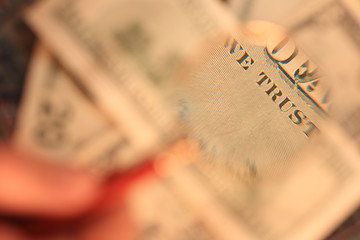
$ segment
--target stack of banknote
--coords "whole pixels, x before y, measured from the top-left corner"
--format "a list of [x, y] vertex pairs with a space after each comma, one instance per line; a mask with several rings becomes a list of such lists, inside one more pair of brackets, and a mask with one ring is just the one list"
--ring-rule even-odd
[[[1, 26], [1, 68], [0, 135], [20, 151], [62, 164], [85, 168], [105, 176], [111, 172], [133, 169], [147, 161], [152, 161], [161, 180], [150, 177], [130, 189], [126, 197], [130, 212], [137, 226], [137, 239], [192, 239], [201, 240], [260, 239], [273, 240], [302, 239], [360, 239], [359, 207], [360, 201], [360, 0], [322, 0], [316, 1], [276, 0], [119, 0], [44, 0], [34, 2]], [[14, 34], [21, 30], [22, 36]]]

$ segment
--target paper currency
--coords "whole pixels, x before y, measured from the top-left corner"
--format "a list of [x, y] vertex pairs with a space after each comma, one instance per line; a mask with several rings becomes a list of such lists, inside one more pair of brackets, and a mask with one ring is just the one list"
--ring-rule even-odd
[[[326, 113], [329, 102], [325, 99], [326, 93], [323, 81], [313, 74], [317, 67], [302, 51], [298, 49], [298, 57], [292, 57], [293, 53], [287, 49], [295, 47], [294, 43], [290, 41], [274, 54], [273, 49], [278, 47], [270, 41], [266, 47], [241, 40], [246, 38], [239, 34], [235, 36], [225, 36], [215, 41], [209, 48], [208, 56], [201, 54], [198, 60], [193, 61], [184, 69], [179, 81], [178, 101], [182, 109], [182, 117], [189, 130], [191, 136], [199, 140], [203, 149], [208, 152], [213, 160], [219, 159], [230, 166], [240, 176], [246, 173], [250, 166], [262, 177], [278, 174], [284, 168], [288, 165], [287, 159], [305, 144], [309, 142], [310, 138], [318, 133], [318, 122]], [[282, 58], [293, 58], [286, 64], [282, 64]], [[314, 82], [318, 82], [317, 86], [309, 89]]]
[[[111, 124], [92, 104], [64, 71], [60, 67], [42, 44], [39, 43], [35, 49], [26, 84], [25, 93], [22, 100], [22, 105], [17, 117], [17, 124], [13, 138], [13, 143], [16, 148], [50, 159], [77, 165], [88, 166], [109, 171], [124, 164], [129, 158], [126, 154], [127, 151], [131, 151], [131, 147], [126, 142], [126, 138], [122, 136], [121, 132], [113, 128]], [[117, 162], [112, 158], [116, 154]]]
[[[359, 166], [358, 161], [359, 153], [356, 146], [338, 126], [328, 123], [322, 126], [322, 135], [315, 137], [314, 141], [302, 151], [298, 153], [285, 175], [279, 174], [275, 177], [252, 181], [246, 181], [235, 174], [231, 168], [221, 163], [209, 163], [206, 158], [196, 162], [184, 171], [178, 170], [169, 182], [172, 188], [194, 208], [207, 225], [223, 239], [323, 239], [357, 204], [359, 200], [359, 188], [357, 187]], [[166, 154], [167, 158], [182, 158], [186, 161], [189, 157], [182, 147], [176, 152]], [[190, 144], [190, 152], [196, 156], [193, 151], [194, 144]]]
[[313, 55], [326, 71], [329, 79], [333, 85], [333, 95], [336, 99], [333, 109], [333, 117], [338, 120], [347, 132], [350, 135], [359, 142], [359, 112], [360, 100], [359, 95], [360, 89], [359, 85], [360, 71], [359, 62], [360, 54], [360, 42], [358, 37], [360, 32], [360, 14], [358, 10], [360, 7], [359, 1], [320, 1], [305, 8], [301, 16], [296, 15], [289, 19], [288, 24], [294, 35]]
[[172, 141], [179, 135], [176, 119], [163, 97], [172, 94], [168, 90], [169, 80], [186, 54], [208, 35], [226, 27], [227, 17], [216, 3], [201, 0], [193, 1], [119, 1], [110, 0], [106, 1], [55, 1], [41, 1], [28, 10], [26, 17], [34, 29], [50, 48], [68, 70], [74, 73], [88, 89], [97, 105], [122, 129], [137, 152], [146, 156]]
[[[337, 120], [348, 134], [359, 143], [359, 76], [360, 71], [359, 64], [359, 43], [358, 38], [360, 26], [359, 15], [360, 6], [358, 1], [319, 1], [308, 6], [305, 6], [300, 10], [301, 14], [294, 14], [287, 17], [288, 20], [286, 25], [291, 28], [293, 33], [297, 38], [314, 56], [326, 71], [328, 78], [333, 85], [333, 90], [332, 94], [335, 99], [332, 111], [333, 118]], [[338, 230], [333, 239], [356, 239], [356, 235], [360, 232], [353, 227], [348, 231], [345, 227]], [[351, 226], [355, 222], [354, 218], [350, 218], [347, 222], [346, 226]], [[342, 233], [343, 230], [348, 233]], [[353, 214], [358, 214], [358, 211]]]
[[138, 183], [129, 193], [126, 198], [127, 206], [135, 226], [135, 239], [144, 240], [207, 240], [224, 239], [214, 232], [206, 222], [197, 215], [196, 210], [191, 208], [186, 202], [182, 200], [167, 182], [149, 177]]
[[[211, 221], [220, 217], [226, 220], [231, 233], [226, 239], [268, 239], [318, 239], [325, 236], [353, 210], [358, 206], [360, 189], [357, 185], [359, 173], [358, 152], [353, 142], [338, 127], [324, 123], [321, 119], [327, 119], [329, 107], [328, 89], [317, 67], [305, 52], [299, 48], [293, 40], [282, 34], [275, 38], [270, 35], [265, 46], [243, 42], [240, 34], [222, 39], [210, 46], [211, 53], [191, 62], [182, 75], [180, 80], [179, 101], [183, 108], [182, 117], [188, 124], [193, 137], [199, 140], [200, 146], [205, 153], [203, 161], [198, 162], [196, 167], [174, 180], [185, 196], [188, 190], [189, 201], [203, 209], [204, 218]], [[298, 153], [307, 143], [311, 143], [307, 151]], [[204, 199], [207, 203], [199, 203], [197, 198]], [[195, 198], [194, 191], [202, 196]]]
[[173, 183], [180, 193], [192, 204], [198, 209], [199, 213], [215, 231], [223, 232], [223, 239], [323, 239], [343, 219], [356, 207], [359, 201], [360, 193], [358, 185], [359, 179], [359, 153], [354, 143], [341, 132], [341, 128], [330, 125], [325, 126], [327, 133], [322, 132], [321, 137], [317, 136], [315, 141], [291, 160], [291, 164], [285, 174], [279, 174], [275, 177], [263, 179], [259, 176], [254, 176], [253, 181], [245, 181], [240, 177], [228, 166], [223, 164], [209, 163], [206, 158], [173, 178]]

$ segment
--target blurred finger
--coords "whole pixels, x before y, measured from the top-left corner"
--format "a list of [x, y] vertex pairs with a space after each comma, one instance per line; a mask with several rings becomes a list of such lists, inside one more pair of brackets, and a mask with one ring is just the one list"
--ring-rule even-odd
[[28, 240], [18, 229], [11, 225], [0, 221], [0, 240]]
[[0, 151], [0, 212], [4, 214], [19, 215], [34, 215], [60, 217], [70, 217], [81, 213], [93, 205], [97, 198], [101, 182], [97, 177], [87, 172], [68, 168], [44, 162], [28, 159], [3, 148]]

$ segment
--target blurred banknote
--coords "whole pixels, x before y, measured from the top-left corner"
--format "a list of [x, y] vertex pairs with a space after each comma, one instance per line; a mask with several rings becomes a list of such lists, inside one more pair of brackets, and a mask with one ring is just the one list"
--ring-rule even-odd
[[360, 143], [360, 127], [359, 123], [360, 109], [360, 63], [360, 2], [355, 0], [345, 0], [343, 1], [322, 1], [315, 3], [303, 8], [302, 14], [292, 16], [287, 23], [297, 40], [312, 54], [319, 64], [323, 66], [329, 80], [333, 85], [333, 97], [336, 98], [332, 111], [332, 116], [339, 121], [346, 131], [350, 135]]
[[[62, 162], [67, 161], [66, 163], [92, 167], [94, 168], [106, 170], [116, 169], [124, 167], [127, 163], [132, 161], [131, 150], [126, 138], [122, 133], [113, 127], [110, 121], [103, 116], [89, 100], [81, 89], [61, 68], [55, 60], [41, 43], [38, 43], [33, 55], [28, 73], [25, 89], [22, 99], [22, 104], [17, 117], [17, 123], [13, 138], [13, 142], [18, 149]], [[114, 159], [121, 159], [121, 162]]]
[[[336, 98], [332, 111], [332, 117], [337, 120], [346, 132], [359, 144], [360, 134], [360, 103], [359, 99], [360, 83], [360, 67], [359, 63], [360, 51], [360, 1], [320, 1], [302, 7], [299, 12], [301, 13], [289, 15], [285, 24], [308, 51], [311, 52], [318, 62], [323, 66], [328, 78], [333, 85], [333, 98]], [[357, 239], [360, 232], [359, 223], [357, 225], [359, 209], [353, 216], [346, 221], [331, 239]]]
[[133, 187], [126, 197], [126, 205], [134, 225], [135, 236], [134, 239], [145, 240], [218, 240], [223, 239], [221, 235], [217, 235], [206, 221], [197, 214], [197, 210], [188, 205], [167, 182], [149, 176], [144, 178]]
[[[263, 34], [267, 31], [262, 23], [251, 25], [255, 39], [254, 43], [244, 41], [246, 37], [239, 35], [225, 37], [209, 47], [208, 55], [200, 55], [189, 63], [179, 81], [179, 102], [183, 108], [181, 116], [187, 124], [192, 137], [199, 140], [200, 149], [205, 152], [203, 161], [196, 162], [195, 167], [174, 181], [196, 206], [203, 209], [204, 218], [210, 220], [221, 219], [232, 233], [225, 239], [279, 239], [317, 239], [325, 237], [348, 215], [358, 206], [360, 193], [359, 183], [359, 154], [354, 141], [340, 126], [323, 122], [333, 113], [328, 81], [308, 53], [301, 49], [295, 41], [275, 28], [268, 30], [265, 41], [259, 35]], [[207, 203], [200, 202], [200, 198]]]
[[29, 23], [63, 65], [77, 77], [97, 105], [114, 123], [116, 127], [120, 128], [140, 158], [153, 153], [170, 143], [180, 135], [176, 118], [164, 99], [172, 93], [169, 89], [170, 80], [184, 57], [190, 51], [207, 35], [222, 29], [227, 18], [216, 3], [201, 0], [191, 1], [117, 1], [113, 0], [101, 1], [42, 1], [28, 9], [26, 16]]
[[358, 205], [360, 197], [359, 182], [359, 152], [352, 141], [337, 127], [327, 124], [321, 135], [316, 137], [313, 143], [301, 151], [291, 159], [291, 163], [286, 172], [271, 178], [261, 179], [256, 182], [246, 182], [240, 177], [235, 174], [231, 168], [223, 164], [210, 163], [205, 159], [199, 162], [173, 177], [173, 183], [175, 187], [182, 195], [187, 197], [187, 201], [194, 206], [202, 217], [217, 232], [223, 232], [222, 239], [323, 239]]
[[[231, 8], [238, 16], [241, 20], [262, 20], [274, 22], [287, 27], [307, 51], [312, 54], [312, 57], [323, 69], [327, 79], [332, 85], [333, 90], [331, 94], [334, 99], [331, 114], [333, 118], [337, 120], [349, 135], [359, 142], [359, 118], [360, 114], [359, 101], [359, 50], [360, 8], [359, 1], [354, 0], [344, 1], [284, 1], [280, 0], [270, 1], [262, 1], [232, 0], [228, 1]], [[335, 239], [357, 239], [360, 230], [356, 223], [358, 212], [357, 210], [340, 228], [333, 237]], [[341, 231], [346, 231], [345, 235]], [[344, 230], [348, 228], [351, 230]]]

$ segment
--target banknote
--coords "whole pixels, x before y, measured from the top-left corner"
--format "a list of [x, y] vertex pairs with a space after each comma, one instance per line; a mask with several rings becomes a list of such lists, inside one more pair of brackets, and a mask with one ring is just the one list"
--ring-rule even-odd
[[[293, 33], [302, 44], [317, 58], [318, 62], [322, 64], [328, 76], [334, 86], [332, 95], [336, 99], [332, 112], [333, 118], [337, 120], [348, 134], [359, 143], [359, 83], [360, 71], [359, 64], [360, 43], [358, 39], [360, 29], [359, 12], [360, 6], [358, 1], [320, 1], [302, 7], [301, 14], [296, 14], [287, 17], [288, 21], [287, 26], [292, 29]], [[357, 226], [356, 221], [359, 210], [334, 233], [336, 234], [328, 239], [357, 239], [356, 235], [360, 232]]]
[[[359, 174], [358, 153], [351, 139], [334, 124], [321, 123], [329, 116], [331, 104], [327, 82], [322, 74], [307, 52], [298, 47], [296, 42], [280, 31], [274, 30], [263, 45], [260, 36], [252, 43], [244, 34], [229, 29], [234, 20], [211, 1], [101, 1], [54, 1], [39, 2], [25, 14], [28, 21], [63, 64], [86, 89], [92, 102], [125, 133], [136, 152], [149, 153], [153, 148], [176, 138], [176, 121], [163, 99], [172, 99], [177, 104], [175, 111], [179, 111], [180, 121], [189, 132], [189, 136], [199, 144], [201, 159], [174, 177], [171, 181], [179, 196], [186, 199], [189, 203], [222, 239], [317, 239], [325, 236], [353, 210], [359, 202], [358, 178]], [[228, 33], [214, 36], [219, 31]], [[174, 87], [171, 80], [175, 77], [176, 81]], [[171, 89], [177, 89], [174, 95]]]
[[196, 209], [191, 208], [182, 198], [178, 196], [176, 191], [167, 182], [167, 180], [162, 180], [152, 177], [146, 177], [137, 183], [129, 192], [126, 197], [126, 205], [134, 225], [135, 231], [135, 235], [134, 239], [143, 240], [210, 240], [223, 239], [222, 236], [217, 234], [197, 213]]
[[14, 134], [13, 135], [13, 143], [16, 148], [50, 159], [69, 164], [85, 166], [104, 171], [127, 165], [123, 162], [130, 161], [127, 152], [131, 151], [131, 146], [128, 145], [125, 137], [118, 130], [113, 128], [110, 121], [106, 119], [86, 97], [81, 90], [61, 68], [43, 45], [39, 42], [34, 51], [33, 56], [28, 74], [20, 109], [17, 115], [17, 120]]
[[206, 222], [211, 225], [215, 232], [222, 232], [222, 239], [323, 239], [348, 215], [356, 208], [359, 202], [359, 153], [356, 146], [338, 126], [326, 125], [321, 134], [315, 137], [313, 143], [297, 153], [291, 161], [292, 163], [285, 174], [279, 174], [275, 177], [263, 179], [260, 174], [254, 176], [253, 172], [249, 171], [249, 175], [253, 176], [252, 181], [244, 181], [242, 177], [237, 176], [229, 166], [222, 164], [209, 163], [206, 158], [195, 163], [172, 178], [173, 187], [195, 208]]
[[[358, 126], [359, 119], [358, 94], [359, 65], [358, 64], [359, 42], [357, 38], [359, 30], [359, 1], [319, 1], [315, 2], [303, 1], [293, 9], [288, 8], [297, 1], [290, 1], [274, 4], [281, 1], [269, 1], [265, 4], [254, 5], [260, 1], [230, 1], [230, 6], [238, 15], [242, 20], [262, 20], [271, 21], [288, 27], [292, 33], [303, 46], [322, 67], [327, 76], [327, 80], [333, 84], [332, 98], [336, 98], [333, 104], [331, 114], [333, 118], [338, 120], [349, 135], [359, 142], [358, 138], [359, 133]], [[359, 232], [356, 222], [359, 209], [328, 239], [356, 239]], [[276, 12], [278, 16], [272, 14]], [[349, 61], [342, 61], [346, 59]]]
[[360, 88], [359, 82], [360, 74], [360, 67], [359, 62], [360, 54], [360, 42], [358, 37], [360, 32], [360, 2], [356, 1], [320, 1], [305, 8], [302, 12], [302, 16], [294, 16], [290, 18], [288, 24], [293, 33], [306, 49], [312, 53], [319, 63], [321, 63], [326, 71], [329, 79], [334, 86], [333, 96], [337, 98], [336, 105], [333, 106], [333, 117], [338, 120], [347, 132], [350, 135], [359, 142], [359, 108], [360, 100], [359, 96]]
[[117, 1], [113, 0], [101, 1], [42, 1], [28, 9], [25, 15], [29, 23], [67, 69], [74, 73], [88, 90], [99, 107], [112, 119], [116, 126], [121, 127], [136, 151], [146, 156], [177, 138], [181, 133], [177, 126], [177, 121], [172, 109], [164, 99], [172, 93], [169, 86], [169, 81], [184, 57], [199, 43], [207, 36], [226, 27], [228, 15], [224, 15], [221, 7], [214, 1], [205, 1], [201, 0], [191, 1], [180, 0], [171, 2], [158, 0], [148, 1]]
[[[190, 137], [198, 140], [203, 158], [181, 176], [175, 176], [175, 183], [195, 206], [203, 210], [204, 218], [213, 222], [215, 229], [217, 219], [229, 228], [229, 239], [320, 239], [328, 234], [358, 206], [359, 200], [358, 178], [359, 174], [358, 151], [352, 139], [337, 125], [324, 123], [330, 114], [332, 101], [326, 79], [308, 53], [301, 49], [292, 38], [272, 28], [265, 42], [259, 38], [254, 42], [248, 42], [239, 34], [235, 36], [225, 36], [209, 46], [209, 54], [196, 57], [185, 67], [179, 81], [179, 102], [182, 107], [181, 117], [189, 127]], [[254, 24], [254, 32], [260, 33], [261, 27]]]
[[[182, 121], [188, 128], [190, 136], [198, 140], [201, 146], [211, 157], [212, 161], [219, 161], [228, 165], [240, 176], [247, 175], [249, 166], [262, 177], [274, 175], [287, 168], [289, 158], [319, 132], [318, 121], [326, 116], [331, 102], [326, 98], [328, 91], [326, 84], [322, 79], [321, 75], [315, 74], [317, 67], [301, 49], [297, 50], [298, 55], [293, 57], [293, 52], [287, 50], [294, 48], [295, 44], [292, 40], [280, 50], [272, 51], [278, 48], [275, 38], [266, 46], [244, 41], [245, 37], [238, 32], [237, 36], [224, 36], [211, 42], [207, 56], [201, 53], [198, 58], [193, 58], [183, 70], [177, 82], [177, 94]], [[292, 58], [286, 65], [282, 63], [282, 58]]]

